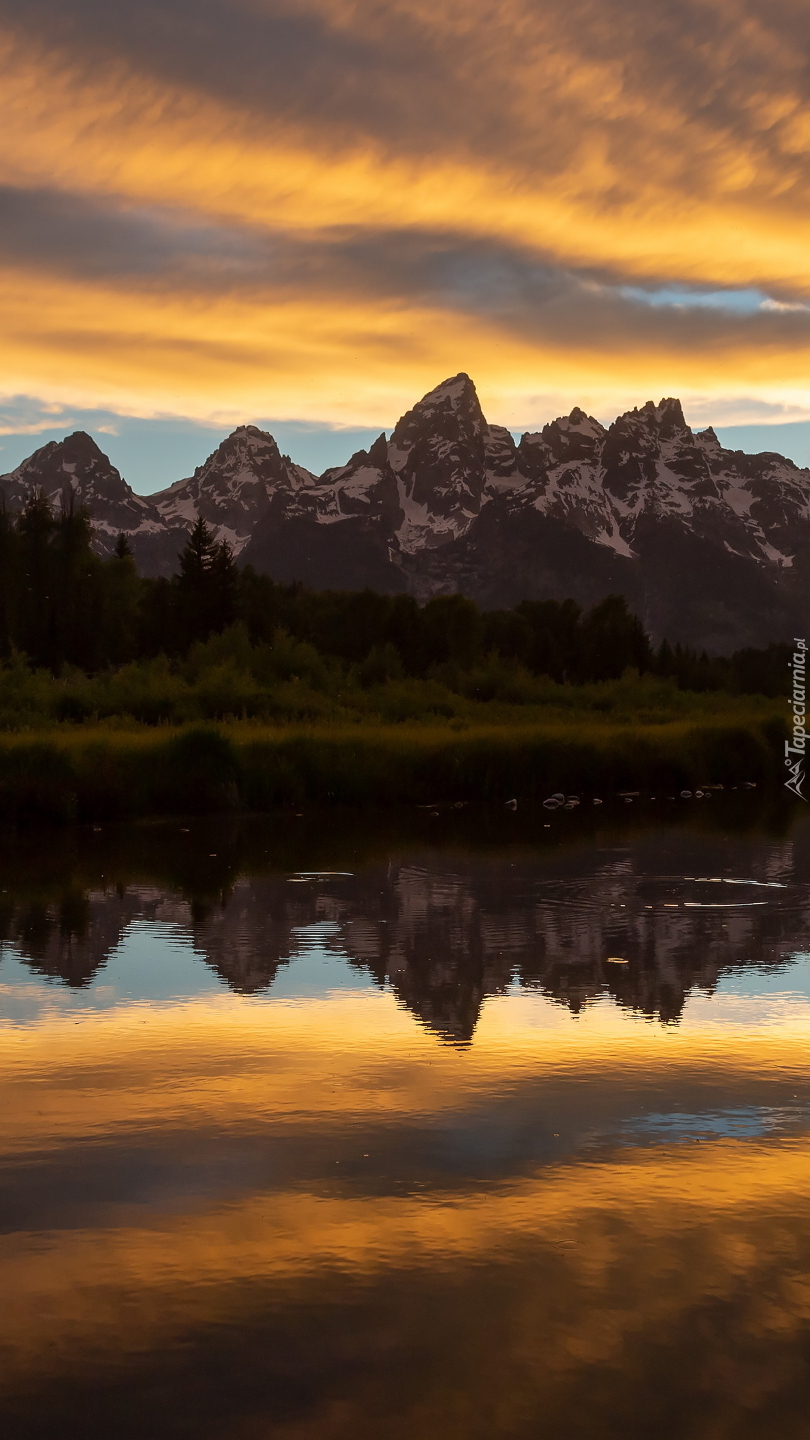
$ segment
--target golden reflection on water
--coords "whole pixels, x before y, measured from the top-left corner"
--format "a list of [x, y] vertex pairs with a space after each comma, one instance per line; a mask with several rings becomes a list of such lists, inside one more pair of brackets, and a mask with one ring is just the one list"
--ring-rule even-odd
[[[313, 1437], [597, 1433], [599, 1405], [624, 1415], [626, 1387], [649, 1388], [667, 1356], [677, 1368], [687, 1353], [711, 1405], [688, 1422], [696, 1436], [759, 1435], [757, 1417], [800, 1376], [810, 1310], [810, 1141], [804, 1136], [724, 1138], [703, 1134], [653, 1146], [617, 1139], [617, 1126], [643, 1111], [781, 1102], [806, 1090], [807, 1006], [789, 995], [770, 997], [766, 1024], [744, 996], [713, 1009], [696, 999], [680, 1028], [666, 1029], [600, 1002], [577, 1018], [539, 997], [515, 995], [487, 1002], [471, 1049], [443, 1047], [385, 993], [349, 993], [293, 1002], [220, 997], [44, 1018], [2, 1035], [0, 1149], [8, 1165], [51, 1170], [55, 1191], [44, 1223], [0, 1238], [2, 1389], [19, 1396], [82, 1372], [104, 1376], [193, 1351], [213, 1332], [225, 1348], [265, 1332], [319, 1347], [324, 1376], [297, 1417], [237, 1407], [220, 1429], [201, 1414], [192, 1433]], [[477, 1125], [539, 1125], [550, 1153], [485, 1178], [445, 1161], [465, 1116]], [[87, 1203], [60, 1215], [60, 1167], [124, 1167], [149, 1153], [172, 1171], [162, 1193]], [[273, 1148], [304, 1134], [311, 1171], [283, 1158], [257, 1179], [239, 1148]], [[584, 1112], [603, 1125], [604, 1144], [555, 1156], [554, 1143]], [[346, 1348], [346, 1315], [367, 1363], [352, 1358], [350, 1391], [330, 1375]], [[412, 1129], [434, 1135], [432, 1157], [407, 1147]], [[405, 1154], [397, 1180], [379, 1157], [394, 1146]], [[789, 1406], [781, 1411], [786, 1435], [803, 1434]], [[390, 1378], [397, 1400], [380, 1388], [380, 1365]], [[444, 1357], [439, 1371], [424, 1359], [425, 1347]], [[695, 1350], [694, 1326], [712, 1352]]]
[[802, 1074], [806, 1063], [810, 1005], [790, 995], [771, 997], [766, 1024], [753, 1002], [694, 1004], [683, 1026], [666, 1028], [620, 1011], [606, 1000], [576, 1019], [537, 997], [517, 995], [487, 1002], [471, 1050], [460, 1051], [441, 1045], [387, 994], [371, 992], [284, 1003], [225, 996], [158, 1006], [132, 1005], [79, 1017], [46, 1016], [34, 1026], [5, 1031], [0, 1052], [0, 1082], [11, 1101], [0, 1114], [0, 1142], [4, 1153], [41, 1149], [79, 1137], [102, 1139], [109, 1133], [204, 1125], [230, 1131], [241, 1125], [294, 1123], [330, 1127], [336, 1118], [364, 1124], [458, 1109], [460, 1104], [496, 1093], [526, 1077], [599, 1077], [607, 1088], [621, 1081], [640, 1093], [683, 1072], [733, 1086], [735, 1076]]

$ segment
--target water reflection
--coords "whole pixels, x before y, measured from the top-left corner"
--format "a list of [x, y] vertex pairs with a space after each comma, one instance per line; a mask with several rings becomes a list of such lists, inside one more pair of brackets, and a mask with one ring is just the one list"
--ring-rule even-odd
[[81, 1430], [82, 1435], [353, 1440], [384, 1436], [518, 1437], [804, 1437], [810, 1360], [810, 930], [810, 832], [802, 825], [744, 833], [740, 824], [697, 830], [572, 823], [546, 834], [480, 834], [484, 817], [410, 831], [332, 820], [306, 835], [279, 833], [270, 821], [15, 838], [3, 854], [0, 1062], [0, 1204], [0, 1415], [15, 1440]]
[[[479, 856], [451, 846], [443, 850], [417, 847], [360, 864], [356, 872], [272, 869], [260, 844], [251, 869], [212, 884], [218, 854], [201, 855], [187, 829], [161, 830], [160, 841], [190, 851], [191, 884], [163, 886], [143, 881], [152, 836], [141, 834], [140, 875], [128, 878], [132, 855], [114, 853], [122, 837], [112, 832], [103, 847], [107, 883], [61, 889], [56, 875], [49, 896], [35, 870], [35, 895], [6, 890], [0, 900], [0, 943], [20, 957], [35, 975], [84, 990], [97, 981], [134, 926], [187, 938], [195, 954], [230, 989], [243, 996], [271, 992], [280, 970], [315, 948], [347, 963], [382, 987], [389, 987], [422, 1024], [448, 1042], [467, 1045], [473, 1037], [485, 997], [505, 994], [514, 983], [540, 991], [576, 1012], [605, 993], [633, 1011], [668, 1022], [681, 1018], [686, 996], [696, 988], [713, 994], [720, 976], [738, 969], [777, 967], [810, 936], [810, 857], [803, 832], [777, 840], [703, 839], [676, 831], [646, 832], [639, 838], [603, 833], [600, 842], [530, 853], [521, 847]], [[86, 864], [100, 845], [88, 841]]]

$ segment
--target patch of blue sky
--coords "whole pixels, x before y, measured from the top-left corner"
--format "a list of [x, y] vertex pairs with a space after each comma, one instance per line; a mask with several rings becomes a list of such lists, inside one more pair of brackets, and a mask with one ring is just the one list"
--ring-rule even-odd
[[684, 287], [669, 285], [655, 288], [625, 286], [620, 289], [621, 297], [657, 307], [688, 308], [705, 308], [751, 314], [769, 306], [771, 298], [757, 288], [711, 291], [692, 290]]
[[[32, 396], [0, 398], [0, 474], [10, 472], [38, 448], [80, 429], [89, 433], [137, 493], [149, 495], [191, 475], [239, 423], [255, 424], [275, 437], [281, 451], [318, 476], [329, 467], [344, 464], [357, 450], [368, 449], [379, 433], [378, 426], [345, 428], [313, 422], [248, 415], [237, 421], [211, 422], [181, 417], [134, 418], [106, 410], [48, 404]], [[694, 416], [686, 403], [687, 418], [697, 430], [712, 423], [722, 445], [748, 453], [777, 452], [804, 467], [810, 463], [810, 420], [778, 420], [775, 415], [784, 408], [747, 397], [703, 406]], [[720, 305], [744, 315], [767, 301], [760, 291], [694, 292], [667, 286], [656, 291], [629, 290], [625, 293], [652, 305]], [[721, 422], [733, 412], [748, 412], [748, 422], [727, 424]], [[550, 413], [527, 427], [535, 430], [554, 415]], [[609, 425], [613, 415], [599, 415]], [[521, 430], [513, 430], [514, 439], [519, 442]], [[389, 432], [398, 417], [391, 416]]]
[[792, 460], [799, 466], [805, 468], [810, 465], [810, 421], [794, 421], [781, 423], [765, 424], [714, 425], [715, 433], [724, 447], [750, 454], [756, 454], [765, 452], [776, 453]]
[[110, 411], [48, 405], [23, 395], [0, 401], [0, 474], [11, 471], [37, 449], [79, 429], [88, 432], [136, 492], [148, 495], [192, 474], [239, 423], [254, 424], [273, 435], [281, 451], [317, 475], [328, 467], [345, 463], [355, 451], [368, 448], [380, 433], [378, 427], [346, 428], [307, 422], [246, 415], [241, 421], [217, 423], [170, 417], [140, 418], [120, 415]]

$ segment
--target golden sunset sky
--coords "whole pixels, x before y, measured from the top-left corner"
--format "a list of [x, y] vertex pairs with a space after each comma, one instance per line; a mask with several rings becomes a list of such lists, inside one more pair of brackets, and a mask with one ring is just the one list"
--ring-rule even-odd
[[[665, 393], [680, 395], [690, 422], [722, 426], [810, 421], [810, 71], [807, 64], [810, 13], [802, 0], [247, 0], [0, 0], [0, 215], [0, 432], [27, 439], [19, 454], [78, 424], [113, 436], [139, 420], [141, 437], [200, 432], [209, 451], [214, 430], [257, 419], [372, 433], [386, 427], [442, 378], [464, 369], [474, 377], [488, 419], [520, 431], [580, 405], [603, 419]], [[18, 453], [3, 445], [0, 470]]]

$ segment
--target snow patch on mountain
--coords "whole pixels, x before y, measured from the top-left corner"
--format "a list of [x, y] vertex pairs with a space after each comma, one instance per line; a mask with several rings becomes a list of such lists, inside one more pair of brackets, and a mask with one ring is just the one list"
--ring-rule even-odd
[[17, 510], [40, 488], [57, 508], [69, 490], [90, 510], [99, 552], [109, 555], [121, 530], [129, 536], [139, 565], [148, 573], [172, 573], [186, 534], [199, 514], [238, 556], [257, 534], [277, 534], [294, 521], [301, 535], [315, 533], [306, 527], [331, 527], [329, 535], [365, 536], [363, 553], [390, 557], [404, 575], [423, 552], [430, 555], [430, 585], [442, 584], [442, 557], [474, 530], [484, 513], [512, 522], [522, 516], [547, 517], [623, 561], [636, 561], [654, 533], [707, 542], [768, 572], [800, 571], [810, 553], [810, 474], [774, 453], [755, 456], [724, 450], [712, 428], [692, 432], [676, 399], [666, 398], [627, 412], [607, 427], [578, 407], [515, 442], [507, 428], [486, 422], [471, 378], [461, 373], [441, 383], [402, 416], [392, 432], [318, 477], [280, 453], [273, 436], [252, 425], [238, 426], [189, 477], [150, 497], [137, 496], [92, 439], [81, 432], [43, 447], [0, 481], [8, 509]]

